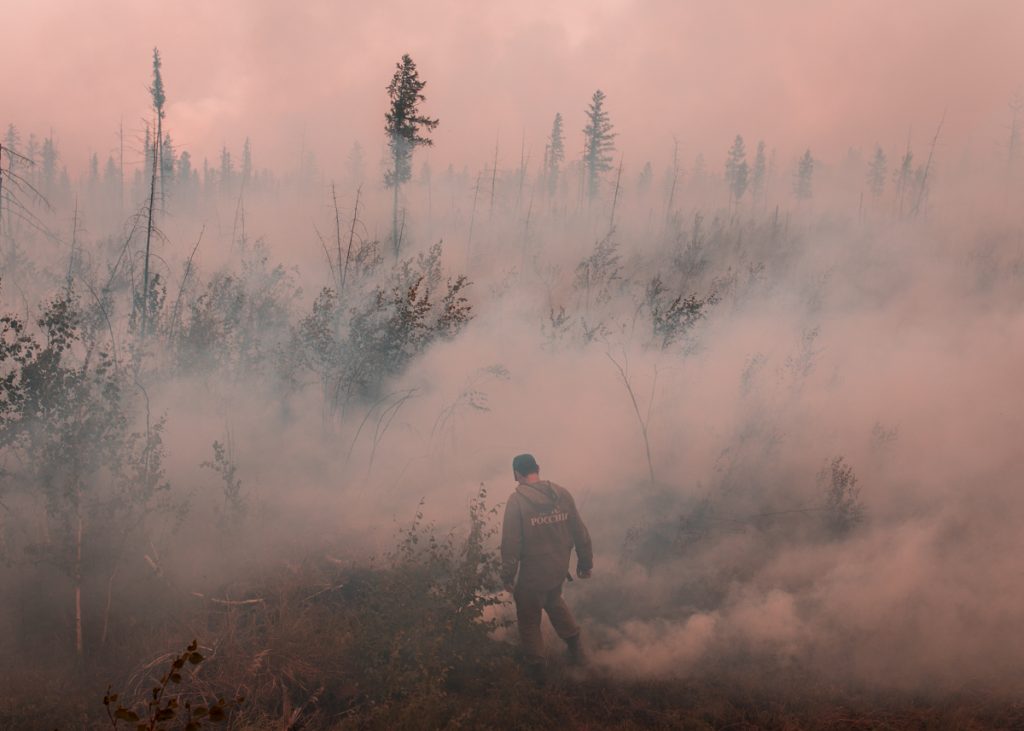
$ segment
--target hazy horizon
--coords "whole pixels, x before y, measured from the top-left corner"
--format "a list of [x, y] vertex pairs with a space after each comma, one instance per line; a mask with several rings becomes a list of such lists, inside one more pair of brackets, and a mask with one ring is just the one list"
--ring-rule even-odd
[[125, 124], [128, 164], [140, 165], [142, 128], [150, 117], [148, 89], [152, 48], [160, 48], [168, 100], [166, 126], [178, 149], [188, 149], [199, 167], [204, 157], [214, 165], [224, 144], [237, 156], [246, 137], [251, 139], [256, 166], [284, 172], [297, 167], [301, 148], [314, 151], [326, 176], [336, 177], [353, 142], [362, 143], [369, 169], [375, 170], [384, 146], [385, 87], [400, 55], [410, 53], [428, 84], [426, 110], [441, 120], [429, 158], [434, 165], [476, 168], [491, 160], [498, 141], [500, 168], [518, 167], [523, 147], [534, 169], [540, 163], [554, 113], [565, 116], [568, 161], [579, 155], [584, 111], [595, 88], [603, 89], [628, 169], [669, 155], [675, 138], [687, 165], [701, 151], [715, 170], [735, 134], [742, 134], [751, 146], [761, 138], [787, 162], [809, 147], [822, 159], [840, 161], [850, 147], [869, 154], [877, 142], [890, 151], [904, 147], [909, 136], [920, 149], [945, 115], [943, 143], [982, 158], [999, 155], [1007, 122], [1007, 103], [1020, 88], [1024, 51], [1017, 39], [1024, 8], [1016, 2], [868, 2], [685, 3], [608, 0], [547, 4], [531, 0], [510, 11], [499, 5], [397, 2], [366, 5], [327, 2], [184, 2], [159, 6], [114, 0], [97, 5], [47, 1], [9, 4], [5, 17], [12, 31], [0, 50], [0, 64], [23, 75], [7, 74], [0, 121], [42, 138], [52, 132], [72, 178], [85, 173], [91, 153], [117, 156], [119, 123]]

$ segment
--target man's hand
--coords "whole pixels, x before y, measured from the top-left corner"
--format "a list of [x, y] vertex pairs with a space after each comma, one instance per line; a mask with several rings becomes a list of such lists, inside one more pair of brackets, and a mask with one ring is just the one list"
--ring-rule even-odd
[[583, 571], [578, 569], [577, 572], [577, 577], [581, 579], [588, 579], [592, 576], [592, 571], [590, 570]]

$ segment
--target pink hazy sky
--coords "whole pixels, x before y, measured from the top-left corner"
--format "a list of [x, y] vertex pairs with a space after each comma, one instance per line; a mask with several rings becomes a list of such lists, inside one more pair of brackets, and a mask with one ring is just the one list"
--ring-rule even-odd
[[137, 141], [148, 114], [151, 48], [160, 47], [168, 101], [166, 126], [178, 146], [214, 160], [224, 143], [238, 156], [245, 136], [251, 137], [257, 167], [294, 168], [303, 141], [333, 175], [355, 139], [363, 143], [369, 171], [374, 172], [383, 142], [384, 88], [401, 53], [411, 53], [427, 83], [425, 111], [441, 120], [431, 161], [477, 167], [492, 156], [496, 135], [501, 141], [501, 165], [517, 166], [523, 135], [532, 161], [539, 161], [554, 112], [565, 116], [570, 160], [582, 145], [583, 112], [594, 89], [603, 88], [627, 166], [669, 157], [675, 135], [686, 161], [702, 150], [713, 165], [740, 132], [751, 146], [762, 137], [784, 157], [810, 146], [817, 156], [836, 158], [849, 147], [902, 146], [909, 131], [923, 148], [945, 110], [944, 144], [969, 145], [980, 154], [995, 154], [1007, 133], [1009, 100], [1024, 80], [1024, 4], [1013, 0], [771, 0], [592, 0], [492, 2], [397, 0], [375, 3], [311, 0], [140, 1], [0, 0], [5, 30], [0, 57], [0, 122], [43, 137], [52, 130], [72, 175], [82, 170], [91, 151], [104, 157], [116, 149], [119, 120]]

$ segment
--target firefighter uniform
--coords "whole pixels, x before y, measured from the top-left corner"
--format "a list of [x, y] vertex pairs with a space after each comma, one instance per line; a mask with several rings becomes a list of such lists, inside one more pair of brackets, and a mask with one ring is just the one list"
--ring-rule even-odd
[[579, 655], [579, 628], [562, 596], [562, 587], [568, 571], [571, 553], [575, 546], [578, 559], [577, 570], [582, 576], [592, 571], [593, 559], [591, 540], [570, 493], [562, 487], [545, 479], [532, 482], [521, 482], [507, 501], [502, 528], [501, 556], [502, 560], [502, 580], [506, 586], [513, 586], [519, 632], [526, 662], [543, 663], [543, 648], [541, 632], [541, 611], [546, 612], [558, 636], [567, 642], [572, 652]]

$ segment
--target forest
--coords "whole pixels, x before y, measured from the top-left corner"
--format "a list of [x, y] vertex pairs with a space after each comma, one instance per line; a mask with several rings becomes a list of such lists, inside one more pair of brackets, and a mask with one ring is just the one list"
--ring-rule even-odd
[[[243, 136], [201, 161], [175, 139], [173, 60], [155, 48], [138, 70], [140, 121], [116, 123], [116, 148], [83, 161], [65, 156], [54, 131], [22, 129], [12, 108], [0, 148], [0, 720], [3, 728], [290, 729], [377, 728], [1024, 728], [1024, 611], [1019, 368], [1024, 351], [1024, 235], [1020, 97], [1007, 96], [996, 153], [971, 155], [948, 144], [942, 109], [897, 148], [851, 139], [846, 155], [817, 155], [813, 138], [791, 151], [731, 120], [715, 150], [669, 139], [660, 159], [641, 160], [617, 137], [615, 96], [588, 87], [551, 114], [542, 140], [499, 132], [492, 153], [471, 167], [429, 155], [447, 113], [431, 92], [458, 80], [432, 75], [406, 54], [379, 70], [379, 137], [338, 142], [346, 164], [326, 167], [304, 144], [288, 167], [264, 166], [257, 141]], [[595, 576], [564, 588], [586, 637], [589, 665], [574, 669], [550, 641], [551, 681], [539, 688], [520, 670], [512, 603], [497, 577], [501, 510], [513, 487], [511, 456], [534, 452], [545, 476], [571, 488], [596, 544]]]

